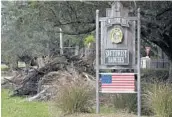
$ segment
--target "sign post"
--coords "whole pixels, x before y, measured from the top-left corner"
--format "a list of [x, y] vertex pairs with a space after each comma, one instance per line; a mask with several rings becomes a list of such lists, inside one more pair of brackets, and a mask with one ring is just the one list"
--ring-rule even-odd
[[137, 16], [138, 14], [137, 18], [138, 16], [137, 25], [137, 49], [138, 47], [137, 54], [138, 57], [137, 58], [138, 63], [137, 61], [137, 80], [138, 78], [137, 84], [138, 86], [136, 87], [138, 87], [137, 91], [137, 95], [138, 103], [137, 101], [138, 105], [138, 117], [142, 116], [141, 115], [141, 85], [140, 81], [141, 83], [140, 70], [141, 63], [140, 52], [140, 9], [137, 10]]
[[[100, 113], [99, 97], [99, 93], [137, 93], [138, 113], [138, 117], [142, 116], [141, 115], [141, 91], [140, 66], [141, 62], [140, 61], [140, 9], [138, 9], [137, 16], [135, 17], [130, 17], [128, 13], [130, 11], [126, 8], [124, 8], [122, 4], [118, 1], [117, 1], [113, 3], [111, 8], [106, 9], [106, 17], [99, 17], [99, 10], [96, 10], [96, 113]], [[106, 69], [110, 69], [114, 71], [115, 70], [116, 72], [107, 73], [105, 72], [99, 72], [104, 70]], [[100, 38], [99, 35], [99, 29], [100, 31]], [[136, 43], [136, 37], [137, 39], [137, 46]], [[121, 71], [122, 69], [122, 72], [118, 72], [119, 70]], [[137, 28], [136, 25], [136, 21], [137, 23]]]
[[99, 10], [96, 10], [96, 113], [99, 113], [100, 109], [99, 104]]

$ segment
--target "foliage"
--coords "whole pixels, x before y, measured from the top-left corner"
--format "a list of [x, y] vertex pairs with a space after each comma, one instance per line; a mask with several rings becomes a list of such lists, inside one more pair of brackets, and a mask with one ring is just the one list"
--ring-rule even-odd
[[124, 110], [128, 112], [135, 112], [136, 114], [137, 110], [137, 98], [136, 94], [115, 94], [113, 99], [115, 108], [119, 110]]
[[142, 39], [153, 43], [160, 47], [166, 54], [169, 58], [171, 61], [172, 57], [170, 46], [172, 41], [171, 34], [172, 34], [171, 29], [172, 28], [170, 15], [172, 12], [172, 7], [171, 9], [172, 2], [162, 1], [164, 2], [160, 1], [162, 2], [138, 2], [138, 6], [141, 7], [141, 20], [144, 25], [142, 25], [142, 29], [141, 33], [142, 35]]
[[[155, 44], [161, 48], [162, 50], [167, 56], [170, 61], [172, 61], [172, 51], [171, 53], [172, 47], [172, 26], [172, 22], [171, 18], [172, 10], [172, 2], [170, 1], [161, 1], [157, 2], [140, 2], [139, 1], [138, 6], [141, 7], [141, 21], [143, 25], [141, 27], [141, 33], [142, 39], [150, 42]], [[169, 80], [171, 83], [172, 79], [172, 64], [170, 64], [169, 73]]]
[[[15, 97], [9, 97], [8, 95], [8, 91], [3, 89], [1, 93], [2, 97], [2, 108], [1, 106], [2, 117], [49, 117], [48, 111], [50, 111], [52, 110], [47, 108], [47, 103], [43, 102], [25, 102], [23, 98]], [[86, 114], [82, 113], [83, 114], [75, 114], [65, 116], [67, 117], [98, 117], [102, 116], [111, 117], [120, 117], [118, 116], [127, 117], [136, 117], [136, 115], [125, 113], [127, 112], [118, 112], [120, 111], [114, 113], [110, 112], [108, 107], [101, 107], [101, 114], [97, 114], [93, 113]], [[56, 115], [52, 117], [59, 117], [59, 116], [56, 112]]]
[[[26, 53], [33, 55], [40, 55], [47, 54], [47, 51], [56, 49], [59, 42], [57, 36], [59, 32], [59, 27], [62, 28], [62, 33], [72, 35], [87, 34], [95, 30], [95, 13], [96, 9], [100, 9], [100, 17], [105, 16], [106, 8], [110, 8], [111, 2], [103, 1], [88, 2], [90, 1], [53, 1], [49, 2], [45, 1], [2, 1], [3, 5], [2, 12], [2, 46], [3, 44], [2, 51], [3, 55], [2, 58], [6, 60], [6, 58], [14, 59], [7, 55], [12, 55], [15, 59], [16, 54], [22, 55]], [[172, 56], [171, 52], [172, 48], [172, 27], [171, 23], [172, 3], [171, 1], [158, 1], [154, 2], [148, 1], [139, 2], [132, 1], [128, 2], [124, 1], [122, 2], [124, 7], [128, 7], [131, 15], [136, 15], [136, 8], [139, 7], [141, 8], [141, 38], [146, 42], [142, 49], [147, 44], [152, 46], [156, 50], [155, 44], [163, 50], [170, 60], [172, 60]], [[170, 75], [172, 75], [172, 64], [169, 70]], [[4, 43], [4, 37], [7, 40]], [[48, 43], [50, 48], [47, 47]], [[17, 61], [15, 60], [8, 60], [11, 61]], [[144, 53], [144, 51], [141, 52]]]
[[148, 83], [153, 82], [151, 83], [156, 82], [165, 82], [168, 78], [168, 70], [166, 69], [142, 69], [141, 72], [141, 78], [142, 82], [145, 82], [147, 83], [150, 82]]
[[162, 117], [172, 117], [172, 86], [171, 84], [155, 83], [157, 84], [152, 84], [148, 87], [147, 88], [146, 92], [144, 96], [145, 97], [145, 101], [144, 101], [147, 107], [151, 109], [157, 116]]
[[95, 42], [95, 39], [93, 35], [89, 35], [85, 38], [84, 43], [84, 45], [88, 46], [89, 44]]
[[1, 92], [2, 100], [1, 98], [2, 104], [1, 108], [2, 116], [3, 117], [48, 117], [48, 108], [46, 103], [42, 102], [28, 102], [24, 101], [24, 98], [14, 97], [9, 97], [8, 95], [8, 91], [3, 89]]
[[54, 103], [55, 103], [55, 106], [60, 109], [63, 113], [67, 114], [76, 113], [87, 112], [91, 112], [92, 110], [92, 104], [91, 100], [93, 99], [92, 95], [92, 91], [91, 87], [83, 82], [80, 82], [76, 81], [69, 84], [63, 85], [59, 88], [59, 90], [60, 92], [58, 93]]
[[25, 1], [26, 4], [22, 5], [21, 3], [23, 2], [19, 1], [3, 1], [2, 4], [3, 4], [2, 13], [2, 60], [5, 62], [12, 64], [20, 59], [20, 57], [27, 56], [31, 57], [47, 55], [49, 51], [49, 50], [54, 49], [50, 47], [54, 47], [52, 45], [56, 44], [57, 46], [57, 42], [53, 40], [58, 39], [59, 35], [55, 34], [54, 29], [51, 24], [50, 22], [43, 22], [40, 17], [36, 17], [41, 15], [38, 14], [40, 13], [38, 9], [36, 9], [38, 2], [36, 1], [28, 2], [28, 3]]

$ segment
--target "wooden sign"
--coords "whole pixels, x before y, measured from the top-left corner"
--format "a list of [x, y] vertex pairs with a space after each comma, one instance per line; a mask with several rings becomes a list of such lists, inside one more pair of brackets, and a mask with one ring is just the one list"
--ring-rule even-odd
[[105, 52], [105, 64], [108, 65], [128, 65], [129, 63], [129, 50], [127, 49], [106, 49]]
[[[142, 116], [141, 115], [141, 92], [140, 65], [140, 13], [140, 9], [138, 9], [138, 12], [137, 17], [131, 17], [127, 14], [129, 14], [129, 10], [128, 9], [123, 7], [123, 5], [119, 2], [117, 1], [113, 3], [111, 8], [106, 9], [106, 17], [99, 17], [99, 10], [96, 11], [96, 113], [99, 113], [100, 109], [99, 102], [99, 93], [137, 93], [138, 111], [138, 117]], [[116, 73], [100, 73], [100, 68], [102, 71], [108, 69], [113, 69]], [[132, 73], [117, 73], [117, 72], [122, 69], [130, 69], [125, 71], [135, 71]], [[137, 48], [136, 45], [136, 35], [137, 37]], [[135, 80], [135, 75], [137, 78], [137, 80]], [[99, 28], [102, 31], [100, 32], [99, 32]], [[137, 58], [136, 55], [136, 49], [137, 51]], [[100, 33], [100, 40], [99, 38], [99, 34]], [[136, 27], [137, 25], [137, 29], [136, 31]], [[136, 85], [137, 83], [137, 87], [136, 89]]]
[[[134, 69], [136, 66], [135, 59], [135, 49], [136, 51], [135, 44], [135, 21], [132, 21], [128, 19], [128, 10], [123, 8], [122, 4], [118, 2], [115, 2], [112, 6], [112, 8], [111, 9], [107, 9], [106, 13], [106, 17], [100, 17], [101, 27], [101, 34], [100, 47], [101, 51], [100, 56], [101, 57], [100, 64], [100, 68], [109, 68], [109, 64], [111, 67], [111, 69], [121, 69], [121, 67], [125, 67], [125, 69]], [[115, 55], [108, 55], [108, 53], [114, 53]], [[120, 54], [118, 55], [116, 55], [116, 53]]]

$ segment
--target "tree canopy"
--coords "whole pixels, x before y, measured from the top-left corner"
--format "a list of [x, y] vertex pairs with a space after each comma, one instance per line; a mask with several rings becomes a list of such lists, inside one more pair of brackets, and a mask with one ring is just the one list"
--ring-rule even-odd
[[[56, 45], [58, 38], [59, 28], [63, 28], [62, 29], [63, 34], [74, 35], [89, 34], [95, 30], [95, 13], [96, 9], [100, 9], [100, 16], [105, 16], [105, 9], [111, 7], [112, 2], [100, 1], [91, 2], [89, 1], [2, 1], [2, 50], [3, 56], [10, 55], [7, 53], [16, 54], [36, 54], [41, 53], [38, 55], [45, 54], [47, 46], [47, 43]], [[141, 10], [141, 39], [147, 41], [145, 42], [153, 43], [160, 47], [165, 53], [168, 57], [171, 62], [172, 60], [172, 14], [172, 2], [168, 1], [146, 1], [142, 2], [138, 1], [132, 1], [128, 2], [124, 1], [122, 2], [125, 7], [128, 7], [131, 13], [132, 14], [136, 15], [136, 10], [139, 6]]]

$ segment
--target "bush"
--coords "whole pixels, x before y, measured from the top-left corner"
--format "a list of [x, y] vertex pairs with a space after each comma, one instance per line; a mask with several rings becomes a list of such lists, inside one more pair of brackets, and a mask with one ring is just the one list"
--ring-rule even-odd
[[137, 95], [135, 94], [115, 94], [114, 97], [114, 101], [113, 99], [114, 103], [114, 106], [116, 109], [123, 110], [130, 112], [136, 112], [137, 110]]
[[167, 80], [168, 78], [169, 71], [165, 69], [155, 69], [157, 70], [151, 69], [142, 69], [141, 72], [141, 78], [142, 82], [150, 82], [148, 83], [152, 82], [152, 83], [156, 81], [157, 82], [163, 82]]
[[84, 44], [85, 46], [89, 46], [89, 44], [95, 42], [95, 39], [93, 35], [88, 35], [84, 40]]
[[157, 83], [156, 84], [152, 84], [147, 87], [146, 92], [144, 96], [144, 101], [147, 107], [151, 109], [157, 116], [162, 117], [172, 117], [172, 89], [171, 84], [167, 84]]
[[92, 90], [89, 85], [81, 81], [74, 81], [74, 82], [60, 86], [58, 95], [57, 96], [55, 100], [56, 107], [60, 109], [63, 113], [67, 114], [76, 113], [87, 112], [91, 112], [92, 110], [92, 104], [93, 97]]

